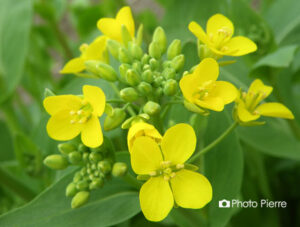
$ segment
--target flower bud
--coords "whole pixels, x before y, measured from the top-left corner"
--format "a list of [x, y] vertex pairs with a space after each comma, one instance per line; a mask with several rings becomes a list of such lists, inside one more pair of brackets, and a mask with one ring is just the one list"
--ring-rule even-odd
[[95, 178], [97, 179], [93, 179], [91, 183], [89, 185], [89, 189], [91, 190], [98, 189], [102, 187], [103, 187], [104, 183], [104, 182], [103, 178]]
[[160, 52], [163, 53], [166, 51], [167, 44], [167, 40], [164, 29], [161, 27], [157, 27], [154, 32], [153, 37], [153, 41], [157, 43], [160, 49]]
[[134, 59], [139, 60], [141, 59], [143, 55], [143, 51], [141, 47], [138, 44], [131, 42], [129, 44], [129, 50], [130, 54]]
[[127, 46], [130, 41], [132, 41], [132, 38], [128, 30], [125, 25], [122, 24], [121, 29], [122, 40], [125, 46]]
[[145, 64], [143, 67], [143, 71], [150, 70], [151, 70], [151, 68], [149, 64]]
[[155, 89], [155, 96], [158, 98], [162, 96], [163, 94], [163, 89], [160, 87], [159, 87]]
[[163, 69], [170, 68], [172, 68], [172, 61], [168, 60], [167, 60], [165, 61], [164, 61], [162, 65], [163, 65]]
[[104, 124], [104, 130], [107, 131], [114, 129], [120, 125], [125, 119], [126, 118], [126, 114], [124, 110], [120, 108], [115, 108], [113, 114], [111, 116], [107, 116], [105, 119]]
[[66, 155], [72, 152], [77, 150], [77, 147], [72, 143], [68, 142], [66, 143], [62, 143], [58, 144], [58, 149], [61, 153]]
[[107, 42], [107, 47], [112, 56], [116, 59], [118, 59], [119, 53], [119, 49], [121, 46], [122, 45], [118, 42], [114, 40], [108, 39]]
[[158, 43], [154, 41], [150, 43], [148, 51], [150, 56], [157, 59], [160, 59], [161, 55], [162, 54]]
[[173, 40], [171, 44], [169, 46], [167, 52], [167, 58], [168, 60], [172, 60], [174, 57], [178, 56], [181, 52], [181, 41], [177, 39], [176, 39], [174, 40]]
[[81, 180], [77, 182], [76, 185], [76, 189], [79, 189], [77, 190], [82, 191], [88, 189], [88, 187], [89, 185], [87, 180]]
[[132, 59], [128, 51], [124, 47], [120, 47], [122, 48], [119, 48], [118, 58], [121, 63], [129, 63], [129, 65], [132, 61]]
[[155, 58], [151, 58], [149, 62], [151, 70], [155, 71], [156, 70], [159, 68], [159, 63]]
[[144, 65], [149, 63], [150, 57], [148, 54], [144, 54], [141, 60], [142, 64]]
[[68, 197], [72, 197], [77, 193], [76, 184], [72, 182], [67, 186], [66, 191], [66, 196]]
[[132, 64], [132, 69], [136, 71], [136, 72], [140, 72], [141, 74], [142, 70], [142, 66], [141, 63], [142, 62], [136, 61]]
[[99, 162], [98, 163], [98, 168], [103, 174], [107, 174], [110, 173], [112, 168], [110, 162], [106, 160], [104, 160]]
[[152, 73], [152, 71], [148, 69], [143, 72], [141, 78], [142, 76], [142, 80], [148, 83], [152, 83], [154, 80]]
[[176, 72], [174, 68], [165, 68], [162, 73], [163, 77], [166, 79], [174, 79], [176, 75]]
[[161, 86], [163, 81], [164, 81], [164, 78], [161, 76], [157, 76], [154, 80], [154, 84], [156, 87], [160, 87]]
[[[80, 176], [85, 176], [87, 173], [87, 169], [88, 168], [85, 167], [81, 168], [81, 169], [79, 173], [80, 173]], [[75, 174], [73, 181], [75, 182], [74, 179], [75, 181], [75, 176], [76, 176]], [[77, 180], [76, 182], [78, 182]], [[87, 154], [87, 156], [88, 156], [88, 155]], [[81, 179], [81, 178], [80, 177], [80, 179]]]
[[112, 175], [116, 177], [120, 177], [125, 175], [126, 174], [128, 169], [126, 163], [121, 162], [117, 162], [115, 163], [114, 164], [112, 170]]
[[111, 104], [107, 103], [106, 102], [104, 112], [109, 116], [111, 116], [112, 115], [114, 110]]
[[120, 95], [123, 100], [127, 102], [132, 102], [138, 99], [139, 97], [137, 92], [134, 88], [130, 87], [126, 87], [128, 88], [125, 88], [120, 91]]
[[152, 88], [151, 84], [150, 84], [146, 82], [141, 82], [138, 86], [138, 88], [139, 92], [143, 94], [143, 95], [147, 95], [151, 93], [152, 92]]
[[43, 163], [48, 167], [53, 169], [58, 170], [65, 169], [68, 165], [68, 160], [64, 157], [61, 155], [50, 155], [45, 158]]
[[75, 165], [81, 163], [82, 160], [82, 156], [80, 152], [76, 151], [72, 152], [68, 154], [68, 158], [70, 162], [71, 163]]
[[128, 64], [124, 63], [119, 66], [119, 70], [121, 77], [121, 78], [123, 82], [127, 82], [126, 79], [126, 74], [129, 69], [131, 69], [131, 66]]
[[87, 147], [83, 144], [82, 143], [78, 145], [78, 151], [83, 152], [87, 152], [89, 150], [88, 147]]
[[132, 69], [128, 69], [130, 70], [127, 70], [126, 76], [126, 80], [130, 85], [135, 86], [138, 84], [139, 84], [140, 80], [140, 77], [138, 73], [136, 73], [138, 72]]
[[94, 163], [96, 163], [102, 160], [103, 159], [102, 155], [98, 152], [95, 152], [95, 151], [89, 154], [89, 160]]
[[160, 105], [158, 103], [151, 101], [149, 101], [144, 105], [143, 110], [144, 112], [150, 115], [152, 115], [156, 114], [160, 112]]
[[73, 198], [71, 203], [71, 207], [74, 209], [74, 208], [78, 208], [85, 204], [89, 199], [90, 196], [90, 192], [86, 191], [79, 191], [81, 192], [77, 192], [75, 196]]
[[55, 96], [54, 92], [51, 90], [47, 88], [45, 88], [44, 93], [44, 98], [51, 96]]
[[108, 81], [109, 81], [113, 82], [117, 80], [118, 76], [117, 78], [117, 74], [114, 69], [114, 68], [107, 64], [103, 63], [99, 63], [97, 66], [99, 73], [101, 77], [102, 78]]
[[172, 66], [175, 70], [177, 72], [181, 70], [183, 68], [185, 59], [184, 56], [185, 55], [180, 54], [182, 55], [175, 56], [177, 57], [173, 58], [172, 62]]
[[142, 45], [143, 37], [143, 24], [140, 24], [140, 25], [137, 32], [136, 38], [136, 42], [140, 47]]
[[164, 94], [170, 96], [175, 95], [178, 90], [178, 86], [177, 81], [173, 79], [168, 79], [170, 80], [166, 81], [166, 83], [165, 83], [163, 91], [164, 91]]

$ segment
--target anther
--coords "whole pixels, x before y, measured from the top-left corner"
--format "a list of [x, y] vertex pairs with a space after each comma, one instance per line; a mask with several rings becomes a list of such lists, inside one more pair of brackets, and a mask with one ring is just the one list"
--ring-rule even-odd
[[148, 174], [152, 177], [157, 175], [158, 174], [154, 171], [153, 171]]
[[71, 120], [70, 123], [73, 124], [77, 121], [74, 120]]
[[79, 115], [81, 115], [83, 111], [84, 110], [78, 110], [77, 113]]
[[260, 114], [259, 111], [256, 110], [252, 113], [255, 115], [259, 115]]
[[74, 115], [76, 112], [73, 110], [71, 110], [70, 113], [70, 115]]
[[184, 164], [177, 164], [176, 167], [176, 169], [183, 169], [184, 168]]

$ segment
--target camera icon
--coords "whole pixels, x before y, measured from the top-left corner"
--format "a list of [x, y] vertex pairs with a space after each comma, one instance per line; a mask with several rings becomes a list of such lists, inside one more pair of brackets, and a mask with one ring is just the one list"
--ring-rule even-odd
[[230, 208], [230, 201], [229, 201], [225, 199], [221, 200], [219, 202], [219, 208]]

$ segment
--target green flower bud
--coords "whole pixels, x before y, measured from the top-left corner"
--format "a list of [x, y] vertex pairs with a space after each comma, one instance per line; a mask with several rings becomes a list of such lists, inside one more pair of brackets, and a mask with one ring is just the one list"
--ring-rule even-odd
[[88, 181], [86, 180], [81, 180], [77, 182], [76, 185], [76, 189], [80, 190], [78, 191], [83, 191], [87, 189], [89, 185]]
[[111, 172], [112, 166], [111, 168], [111, 163], [109, 161], [105, 160], [98, 162], [98, 168], [103, 174], [107, 174]]
[[128, 64], [124, 63], [119, 66], [119, 71], [123, 82], [127, 82], [126, 79], [126, 74], [129, 69], [131, 69], [131, 66]]
[[72, 197], [77, 193], [76, 184], [72, 182], [67, 186], [66, 191], [66, 196], [68, 197]]
[[120, 108], [115, 108], [113, 114], [111, 116], [107, 116], [105, 119], [104, 124], [104, 130], [107, 131], [114, 129], [120, 125], [125, 119], [126, 118], [126, 114], [124, 110]]
[[150, 115], [154, 115], [160, 112], [160, 105], [157, 103], [152, 101], [148, 101], [144, 106], [143, 109], [144, 112]]
[[163, 77], [166, 79], [174, 79], [176, 75], [176, 73], [175, 69], [171, 68], [165, 68], [162, 73]]
[[51, 96], [55, 96], [55, 93], [49, 89], [47, 88], [45, 88], [44, 93], [44, 98]]
[[122, 40], [125, 45], [126, 47], [131, 40], [132, 42], [132, 38], [128, 30], [125, 25], [122, 24], [121, 29]]
[[137, 61], [135, 61], [132, 65], [132, 69], [136, 71], [141, 73], [142, 71], [142, 67], [141, 62]]
[[89, 154], [89, 160], [94, 163], [98, 163], [97, 162], [102, 160], [103, 159], [102, 155], [98, 152], [95, 152], [95, 151]]
[[167, 80], [164, 86], [164, 94], [170, 96], [175, 95], [178, 89], [178, 85], [177, 81], [173, 79], [169, 79], [168, 82]]
[[121, 63], [129, 63], [129, 65], [132, 61], [132, 59], [128, 51], [124, 47], [120, 47], [122, 48], [119, 48], [118, 58]]
[[159, 68], [159, 63], [155, 58], [151, 58], [149, 62], [151, 70], [155, 71], [156, 70]]
[[127, 70], [126, 76], [126, 80], [130, 85], [135, 86], [138, 84], [139, 84], [140, 80], [140, 77], [138, 73], [136, 73], [138, 72], [132, 69], [128, 69], [130, 70]]
[[162, 65], [163, 65], [163, 69], [170, 68], [172, 68], [172, 61], [171, 61], [168, 60], [164, 61]]
[[105, 108], [104, 112], [109, 116], [111, 116], [112, 115], [114, 110], [111, 104], [107, 103], [105, 104]]
[[131, 42], [129, 44], [129, 50], [130, 54], [134, 59], [139, 60], [143, 57], [143, 51], [141, 47], [138, 44]]
[[100, 62], [102, 63], [98, 63], [97, 67], [99, 74], [101, 78], [106, 80], [109, 81], [113, 82], [117, 80], [118, 76], [117, 78], [117, 74], [114, 69], [114, 68], [107, 64]]
[[62, 143], [58, 144], [58, 149], [61, 153], [66, 155], [72, 152], [77, 150], [77, 147], [72, 143], [68, 142], [66, 143]]
[[151, 84], [150, 84], [146, 82], [141, 82], [138, 86], [138, 88], [139, 92], [143, 94], [143, 95], [147, 95], [151, 93], [152, 92], [152, 88]]
[[90, 192], [86, 191], [81, 191], [77, 193], [76, 194], [73, 198], [71, 204], [72, 209], [81, 207], [83, 205], [88, 201], [90, 196]]
[[150, 179], [150, 176], [148, 175], [138, 175], [137, 178], [137, 180], [144, 181], [148, 181], [146, 180]]
[[79, 144], [78, 147], [78, 151], [83, 152], [87, 152], [89, 150], [88, 147], [87, 147], [83, 144]]
[[177, 72], [181, 70], [183, 68], [185, 59], [184, 56], [185, 55], [180, 54], [182, 55], [175, 56], [177, 57], [173, 58], [172, 62], [172, 66], [175, 70]]
[[149, 64], [145, 64], [143, 67], [143, 71], [150, 70], [151, 70], [151, 66]]
[[154, 80], [154, 84], [156, 87], [160, 87], [161, 86], [163, 81], [164, 81], [164, 78], [161, 76], [157, 76]]
[[149, 51], [149, 55], [154, 58], [159, 59], [160, 59], [161, 55], [162, 55], [161, 50], [158, 43], [154, 41], [150, 43], [148, 51]]
[[142, 76], [142, 80], [148, 83], [152, 83], [154, 80], [152, 73], [152, 71], [148, 69], [143, 72], [141, 78]]
[[116, 59], [118, 59], [119, 49], [121, 46], [122, 45], [118, 42], [114, 40], [108, 39], [106, 44], [108, 49], [112, 56]]
[[120, 94], [121, 98], [127, 102], [132, 102], [138, 99], [139, 97], [137, 92], [134, 88], [130, 87], [126, 88], [125, 88], [120, 91]]
[[171, 44], [169, 46], [167, 52], [167, 58], [168, 60], [172, 60], [174, 57], [178, 56], [181, 52], [181, 41], [177, 39], [176, 39], [174, 40], [173, 40]]
[[50, 155], [45, 158], [43, 163], [48, 167], [53, 169], [58, 170], [65, 169], [69, 164], [67, 159], [61, 155]]
[[89, 153], [88, 152], [84, 152], [82, 156], [82, 158], [84, 162], [88, 161]]
[[81, 170], [75, 173], [73, 177], [73, 182], [76, 183], [80, 181], [81, 179], [82, 181], [82, 176], [86, 175], [84, 174], [86, 173], [82, 174], [82, 171], [83, 173], [82, 168]]
[[144, 65], [149, 63], [150, 57], [148, 54], [144, 54], [141, 60], [142, 64]]
[[105, 146], [98, 146], [100, 147], [92, 148], [91, 149], [92, 152], [97, 152], [102, 153], [100, 152], [105, 153], [106, 151]]
[[68, 156], [69, 162], [75, 165], [81, 163], [82, 159], [82, 156], [80, 152], [76, 151], [69, 153]]
[[104, 182], [103, 178], [95, 178], [97, 179], [93, 179], [93, 180], [89, 185], [89, 189], [91, 190], [98, 189], [102, 187], [103, 187], [104, 183]]
[[158, 98], [162, 96], [163, 94], [163, 89], [160, 87], [159, 87], [155, 89], [155, 96]]
[[120, 177], [125, 175], [126, 174], [128, 169], [126, 163], [121, 162], [117, 162], [115, 163], [114, 163], [112, 171], [112, 175], [116, 177]]
[[137, 32], [136, 42], [140, 47], [142, 45], [143, 39], [143, 24], [140, 24], [140, 25]]
[[81, 168], [80, 172], [81, 176], [85, 176], [87, 173], [87, 169], [88, 168], [85, 167]]
[[161, 27], [157, 27], [154, 32], [153, 37], [153, 41], [157, 43], [158, 43], [159, 49], [160, 47], [160, 52], [163, 53], [166, 51], [167, 45], [167, 40], [164, 29]]

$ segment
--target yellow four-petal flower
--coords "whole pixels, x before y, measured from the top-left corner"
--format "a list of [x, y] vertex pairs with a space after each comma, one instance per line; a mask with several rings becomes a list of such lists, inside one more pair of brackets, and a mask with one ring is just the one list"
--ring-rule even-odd
[[85, 85], [83, 88], [83, 97], [72, 95], [68, 95], [50, 96], [45, 99], [43, 103], [46, 110], [51, 116], [47, 124], [47, 131], [50, 137], [56, 140], [62, 141], [71, 140], [81, 133], [81, 139], [84, 144], [89, 147], [97, 147], [101, 145], [103, 141], [103, 135], [98, 117], [102, 116], [105, 106], [105, 96], [103, 92], [100, 88], [93, 86]]
[[196, 145], [196, 136], [192, 127], [187, 124], [178, 124], [168, 129], [163, 137], [160, 145], [151, 138], [144, 136], [136, 138], [131, 151], [131, 164], [133, 169], [137, 174], [150, 175], [150, 179], [143, 185], [140, 191], [140, 203], [142, 211], [147, 219], [151, 221], [161, 221], [166, 217], [173, 207], [175, 201], [177, 205], [186, 208], [198, 209], [204, 207], [212, 198], [212, 188], [210, 183], [205, 176], [196, 172], [184, 169], [184, 162], [188, 160], [194, 152]]

